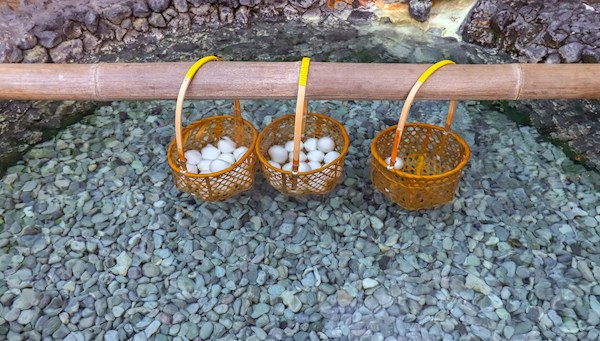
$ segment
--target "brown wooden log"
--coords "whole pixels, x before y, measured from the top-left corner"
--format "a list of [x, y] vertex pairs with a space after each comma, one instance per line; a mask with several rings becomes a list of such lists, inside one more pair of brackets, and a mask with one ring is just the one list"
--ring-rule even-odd
[[[173, 63], [54, 64], [0, 64], [0, 99], [27, 100], [132, 100], [175, 99], [184, 76], [191, 63]], [[491, 100], [498, 99], [591, 99], [600, 98], [600, 64], [562, 64], [558, 65], [536, 64], [464, 64], [447, 66], [431, 77], [421, 89], [418, 98], [423, 99]], [[403, 100], [416, 79], [430, 64], [369, 64], [312, 62], [307, 87], [307, 99], [330, 99]], [[199, 70], [188, 91], [187, 99], [291, 99], [296, 97], [299, 62], [211, 62]]]

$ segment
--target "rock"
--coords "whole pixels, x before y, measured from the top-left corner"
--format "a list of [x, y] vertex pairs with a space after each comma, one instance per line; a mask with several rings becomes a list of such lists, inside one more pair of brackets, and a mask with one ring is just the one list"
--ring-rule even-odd
[[28, 50], [34, 48], [37, 44], [37, 39], [35, 35], [31, 32], [26, 32], [17, 42], [17, 47], [22, 50]]
[[166, 27], [167, 24], [163, 16], [159, 13], [152, 13], [148, 21], [149, 25], [155, 27], [162, 28]]
[[19, 62], [23, 59], [23, 55], [22, 50], [18, 48], [16, 44], [10, 41], [0, 41], [0, 63], [15, 63]]
[[48, 57], [48, 53], [45, 48], [41, 46], [37, 46], [29, 50], [25, 51], [24, 53], [22, 62], [25, 63], [47, 63], [49, 59]]
[[289, 3], [294, 6], [298, 8], [305, 9], [307, 9], [312, 6], [314, 2], [311, 0], [289, 0]]
[[560, 47], [558, 51], [564, 62], [569, 63], [575, 63], [581, 61], [582, 53], [585, 47], [584, 45], [578, 42], [573, 42], [564, 45]]
[[368, 289], [373, 288], [379, 285], [379, 281], [378, 283], [376, 280], [369, 278], [365, 278], [364, 280], [363, 278], [362, 284], [364, 289]]
[[133, 2], [132, 13], [135, 17], [140, 18], [145, 18], [149, 16], [151, 12], [146, 1], [147, 0], [137, 0]]
[[466, 278], [465, 287], [468, 288], [472, 289], [481, 293], [485, 295], [489, 295], [491, 293], [491, 289], [487, 283], [481, 279], [472, 274], [468, 274]]
[[161, 272], [159, 267], [151, 263], [145, 263], [142, 267], [142, 274], [147, 277], [154, 277], [159, 276]]
[[588, 48], [584, 50], [583, 49], [581, 58], [583, 63], [600, 63], [600, 53], [599, 49], [592, 49]]
[[104, 335], [104, 341], [119, 341], [120, 339], [118, 332], [115, 330], [108, 330]]
[[301, 302], [296, 295], [291, 292], [287, 291], [284, 291], [281, 295], [283, 302], [291, 311], [295, 312], [299, 312], [302, 307], [302, 303]]
[[38, 40], [38, 43], [42, 46], [49, 49], [53, 48], [59, 44], [62, 40], [62, 36], [59, 32], [55, 31], [42, 31], [35, 34]]
[[155, 320], [147, 326], [144, 331], [145, 336], [148, 338], [149, 338], [155, 334], [159, 329], [161, 324], [159, 321]]
[[159, 13], [164, 11], [168, 8], [170, 0], [147, 0], [149, 8], [154, 12]]
[[84, 19], [84, 23], [87, 29], [92, 33], [96, 33], [100, 20], [100, 16], [95, 10], [91, 9], [85, 15]]
[[270, 306], [264, 303], [260, 303], [253, 306], [251, 316], [252, 318], [257, 319], [261, 316], [265, 315], [266, 314], [270, 311]]
[[348, 306], [352, 303], [353, 297], [345, 290], [341, 289], [337, 291], [336, 296], [337, 302], [340, 306], [344, 307]]
[[121, 4], [117, 3], [103, 10], [102, 14], [104, 18], [105, 18], [115, 25], [120, 25], [124, 20], [132, 15], [132, 9], [128, 6]]
[[411, 17], [420, 22], [426, 22], [429, 17], [432, 5], [432, 0], [409, 0], [409, 13]]
[[213, 329], [214, 327], [212, 322], [208, 321], [209, 322], [204, 322], [201, 326], [200, 330], [199, 335], [202, 340], [208, 340], [211, 336], [213, 332]]
[[36, 311], [32, 310], [22, 310], [17, 320], [18, 323], [22, 325], [26, 325], [30, 323], [38, 314]]
[[240, 5], [249, 7], [250, 8], [254, 7], [261, 3], [261, 0], [239, 0]]
[[187, 0], [174, 0], [173, 3], [176, 10], [181, 13], [185, 13], [188, 12], [188, 5]]
[[54, 63], [64, 63], [69, 61], [80, 60], [83, 56], [83, 42], [79, 39], [64, 41], [54, 48], [50, 49], [50, 57]]
[[117, 275], [123, 276], [127, 275], [129, 268], [130, 267], [132, 263], [132, 259], [131, 258], [127, 253], [128, 252], [122, 251], [116, 258], [116, 264], [115, 266], [111, 268], [111, 273], [112, 272]]
[[233, 11], [230, 7], [225, 6], [221, 6], [220, 8], [219, 6], [219, 18], [220, 22], [225, 23], [232, 23], [234, 18]]

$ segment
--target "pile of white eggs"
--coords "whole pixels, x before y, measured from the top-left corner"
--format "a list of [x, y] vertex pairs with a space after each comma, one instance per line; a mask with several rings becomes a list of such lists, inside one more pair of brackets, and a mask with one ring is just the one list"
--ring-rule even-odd
[[[307, 172], [322, 168], [335, 160], [340, 156], [339, 152], [335, 151], [335, 143], [331, 137], [326, 136], [319, 138], [309, 138], [300, 144], [301, 149], [299, 156], [299, 163], [298, 172]], [[275, 145], [269, 148], [268, 153], [270, 157], [269, 163], [273, 166], [288, 171], [292, 171], [293, 149], [294, 145], [294, 141], [287, 141], [284, 146], [279, 145]]]
[[219, 140], [216, 147], [212, 144], [208, 144], [199, 151], [197, 150], [189, 150], [184, 153], [186, 160], [186, 166], [187, 172], [197, 174], [206, 174], [218, 172], [228, 168], [233, 164], [238, 161], [244, 156], [248, 149], [247, 147], [243, 146], [237, 147], [236, 143], [228, 137], [226, 136]]

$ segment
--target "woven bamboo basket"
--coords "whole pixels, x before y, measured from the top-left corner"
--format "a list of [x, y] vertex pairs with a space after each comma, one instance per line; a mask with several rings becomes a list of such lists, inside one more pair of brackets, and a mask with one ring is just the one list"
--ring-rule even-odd
[[[256, 150], [257, 132], [253, 125], [241, 117], [241, 107], [238, 100], [234, 100], [233, 116], [225, 115], [206, 118], [196, 121], [182, 129], [181, 117], [184, 97], [187, 89], [194, 75], [201, 66], [210, 61], [220, 60], [220, 58], [211, 56], [201, 59], [191, 68], [183, 82], [177, 99], [175, 124], [176, 130], [176, 136], [170, 144], [167, 153], [168, 161], [171, 168], [176, 187], [182, 191], [189, 193], [202, 200], [211, 202], [224, 200], [251, 188], [254, 182], [257, 160], [255, 150]], [[234, 163], [229, 167], [221, 171], [203, 174], [196, 174], [187, 171], [184, 151], [194, 149], [199, 150], [210, 143], [214, 145], [224, 136], [228, 136], [239, 146], [245, 146], [249, 149]]]
[[[463, 169], [470, 157], [470, 150], [466, 142], [450, 129], [456, 107], [456, 101], [452, 100], [449, 107], [445, 127], [422, 123], [406, 123], [409, 111], [419, 89], [430, 75], [443, 66], [454, 63], [450, 61], [442, 61], [433, 65], [420, 77], [411, 90], [403, 106], [398, 125], [386, 129], [378, 134], [372, 142], [371, 149], [373, 155], [371, 165], [372, 180], [374, 187], [395, 203], [408, 210], [427, 209], [452, 201], [462, 175]], [[396, 156], [403, 165], [399, 170], [396, 166]], [[389, 157], [389, 162], [385, 161]]]
[[[305, 87], [308, 74], [309, 58], [304, 58], [302, 62], [296, 108], [296, 114], [289, 114], [275, 120], [262, 130], [258, 137], [257, 148], [257, 154], [262, 167], [263, 174], [269, 183], [281, 193], [292, 196], [316, 194], [325, 194], [333, 189], [343, 174], [344, 161], [349, 145], [349, 139], [343, 124], [327, 116], [317, 113], [308, 113], [308, 104], [305, 100]], [[318, 138], [329, 135], [334, 141], [335, 149], [340, 155], [335, 160], [321, 168], [306, 172], [298, 172], [300, 145], [301, 141], [310, 138]], [[269, 148], [275, 145], [282, 145], [291, 140], [295, 141], [292, 162], [292, 171], [283, 170], [270, 164], [268, 153]]]

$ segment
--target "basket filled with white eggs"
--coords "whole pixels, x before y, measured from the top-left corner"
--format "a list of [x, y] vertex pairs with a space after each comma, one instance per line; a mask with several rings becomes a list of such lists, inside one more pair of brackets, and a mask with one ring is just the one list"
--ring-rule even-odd
[[257, 158], [255, 152], [258, 133], [252, 124], [241, 117], [241, 107], [238, 100], [234, 100], [233, 115], [223, 115], [200, 119], [182, 129], [181, 122], [181, 116], [183, 105], [183, 98], [188, 85], [196, 71], [206, 62], [214, 60], [221, 60], [216, 57], [206, 57], [197, 62], [188, 73], [180, 91], [176, 107], [176, 136], [170, 144], [168, 150], [167, 155], [174, 179], [177, 188], [205, 201], [221, 201], [229, 198], [252, 187], [255, 178]]
[[349, 146], [349, 139], [343, 124], [325, 115], [316, 113], [306, 113], [304, 117], [304, 128], [298, 144], [297, 171], [294, 170], [294, 130], [296, 115], [289, 114], [275, 120], [261, 131], [258, 138], [257, 154], [261, 164], [263, 173], [268, 182], [276, 189], [282, 193], [293, 196], [326, 193], [333, 189], [343, 174], [344, 158]]

